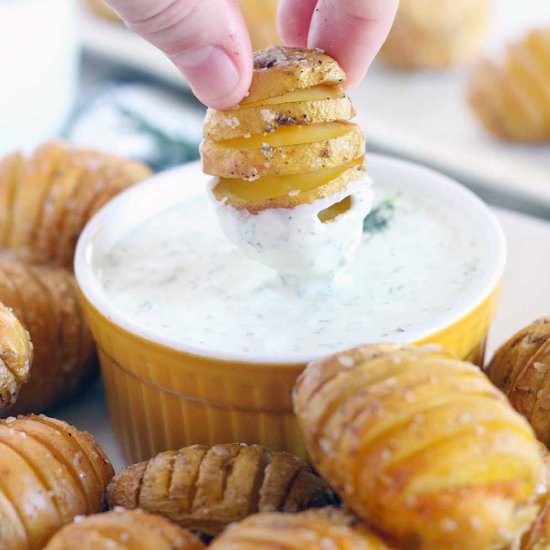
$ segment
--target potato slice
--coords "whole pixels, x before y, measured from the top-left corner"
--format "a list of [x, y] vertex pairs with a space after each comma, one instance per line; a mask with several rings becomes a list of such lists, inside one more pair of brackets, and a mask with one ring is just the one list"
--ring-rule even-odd
[[0, 341], [0, 413], [8, 409], [15, 401], [22, 385], [27, 381], [30, 371], [33, 350], [28, 333], [8, 307], [0, 303], [0, 333], [3, 337]]
[[242, 105], [263, 100], [269, 98], [283, 95], [294, 90], [309, 88], [323, 84], [342, 84], [346, 78], [345, 73], [336, 61], [319, 50], [310, 50], [286, 47], [273, 47], [268, 49], [256, 52], [254, 58], [254, 73], [248, 96], [242, 103]]
[[13, 153], [3, 159], [0, 163], [0, 244], [3, 248], [8, 245], [13, 224], [13, 206], [23, 170], [23, 156], [19, 153]]
[[218, 111], [210, 109], [207, 114], [204, 129], [204, 136], [215, 141], [237, 138], [252, 134], [271, 133], [281, 126], [305, 125], [351, 119], [355, 114], [352, 104], [342, 88], [338, 86], [319, 86], [306, 90], [300, 90], [275, 99], [283, 101], [275, 101], [257, 104], [230, 111]]
[[62, 142], [50, 142], [37, 149], [31, 158], [26, 164], [21, 183], [13, 209], [13, 218], [16, 222], [13, 226], [10, 238], [9, 247], [16, 252], [19, 257], [25, 259], [30, 259], [33, 242], [32, 241], [35, 229], [42, 216], [43, 209], [53, 182], [53, 177], [67, 151], [67, 147]]
[[337, 167], [329, 168], [292, 176], [268, 176], [253, 182], [240, 179], [221, 179], [212, 192], [218, 201], [226, 203], [238, 209], [245, 209], [252, 213], [256, 213], [269, 208], [293, 208], [302, 204], [310, 204], [316, 200], [334, 195], [347, 187], [350, 182], [363, 177], [366, 172], [363, 157]]
[[365, 141], [361, 131], [357, 125], [345, 122], [333, 122], [322, 124], [282, 127], [270, 134], [217, 142], [206, 140], [202, 145], [203, 168], [206, 173], [225, 178], [239, 178], [251, 181], [267, 175], [276, 176], [299, 174], [337, 166], [358, 158], [364, 154]]

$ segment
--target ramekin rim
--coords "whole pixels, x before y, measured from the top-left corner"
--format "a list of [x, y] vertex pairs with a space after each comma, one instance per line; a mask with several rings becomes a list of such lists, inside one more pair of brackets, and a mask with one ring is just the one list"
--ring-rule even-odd
[[[126, 332], [159, 346], [172, 350], [185, 355], [197, 356], [203, 359], [220, 362], [272, 366], [291, 367], [297, 364], [305, 364], [336, 352], [287, 356], [259, 355], [240, 353], [207, 352], [203, 349], [194, 347], [159, 335], [127, 317], [112, 304], [100, 290], [98, 281], [94, 273], [89, 248], [101, 226], [121, 204], [152, 186], [157, 180], [171, 177], [172, 174], [181, 174], [187, 171], [194, 171], [201, 163], [197, 161], [162, 172], [124, 191], [112, 200], [94, 215], [82, 232], [77, 244], [74, 263], [75, 276], [83, 296], [103, 317]], [[505, 235], [495, 215], [478, 196], [454, 179], [428, 167], [412, 162], [380, 154], [368, 154], [368, 163], [390, 163], [398, 167], [424, 172], [429, 178], [438, 177], [442, 183], [462, 194], [464, 203], [470, 202], [484, 217], [495, 244], [497, 261], [490, 274], [468, 301], [434, 318], [430, 330], [426, 329], [419, 333], [408, 332], [403, 336], [393, 336], [390, 342], [403, 343], [425, 340], [453, 326], [472, 313], [497, 290], [501, 282], [506, 265], [507, 247]]]

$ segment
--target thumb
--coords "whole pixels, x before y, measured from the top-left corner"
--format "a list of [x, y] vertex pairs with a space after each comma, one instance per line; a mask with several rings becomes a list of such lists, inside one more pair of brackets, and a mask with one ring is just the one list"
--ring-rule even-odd
[[164, 52], [185, 76], [198, 99], [209, 107], [220, 109], [228, 108], [240, 102], [248, 90], [252, 76], [252, 53], [246, 25], [235, 0], [107, 0], [129, 27]]

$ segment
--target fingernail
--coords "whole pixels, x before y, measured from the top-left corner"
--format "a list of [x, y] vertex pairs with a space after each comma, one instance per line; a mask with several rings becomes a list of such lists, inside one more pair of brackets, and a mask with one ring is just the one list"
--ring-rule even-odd
[[172, 59], [188, 80], [194, 92], [201, 101], [208, 105], [213, 106], [225, 97], [231, 94], [239, 83], [240, 77], [238, 70], [231, 58], [221, 48], [214, 46], [206, 46], [175, 55]]

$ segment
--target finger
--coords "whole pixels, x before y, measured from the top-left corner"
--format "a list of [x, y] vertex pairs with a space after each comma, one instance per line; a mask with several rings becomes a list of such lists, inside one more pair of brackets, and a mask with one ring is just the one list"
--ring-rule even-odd
[[307, 48], [307, 43], [310, 26], [314, 9], [318, 0], [279, 0], [278, 15], [278, 31], [280, 36], [287, 45], [297, 47]]
[[398, 0], [319, 0], [313, 15], [308, 40], [308, 46], [322, 49], [337, 60], [342, 65], [348, 76], [348, 85], [354, 85], [361, 81], [386, 38], [393, 22], [398, 6]]
[[252, 52], [245, 23], [235, 0], [108, 0], [109, 4], [116, 10], [130, 28], [138, 33], [165, 53], [185, 76], [198, 99], [207, 105], [219, 109], [228, 108], [240, 102], [247, 93], [252, 76]]

